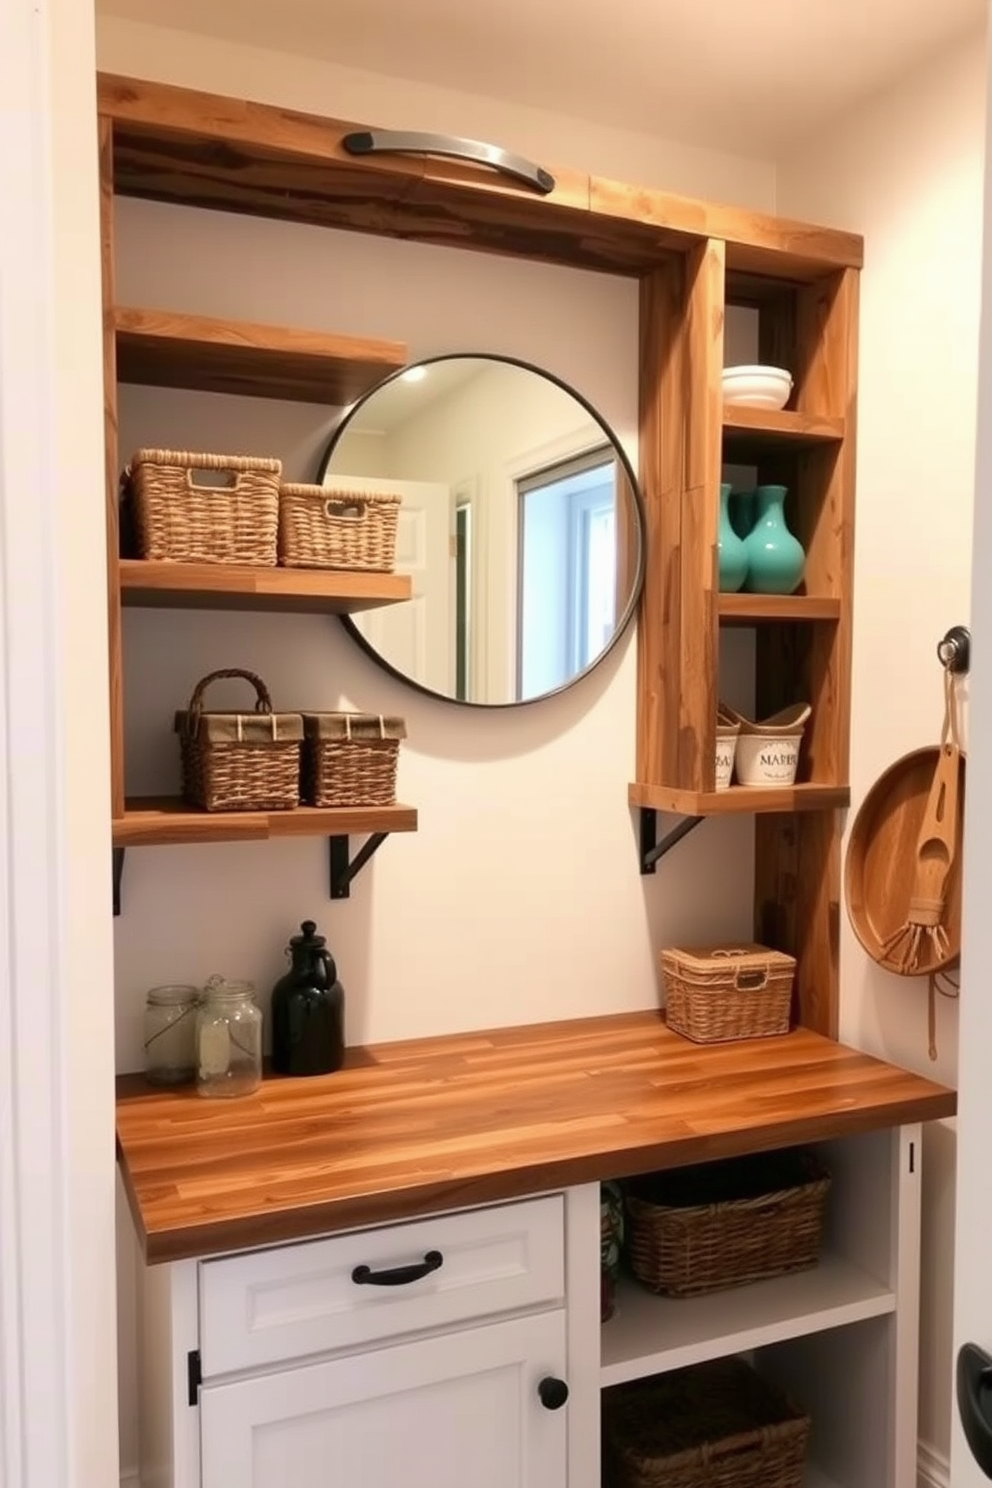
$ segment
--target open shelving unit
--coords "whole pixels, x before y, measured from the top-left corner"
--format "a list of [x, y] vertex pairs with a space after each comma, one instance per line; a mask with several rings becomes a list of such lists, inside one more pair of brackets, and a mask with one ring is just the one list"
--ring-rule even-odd
[[633, 1281], [622, 1281], [617, 1294], [617, 1312], [602, 1329], [601, 1382], [604, 1387], [664, 1371], [755, 1349], [829, 1328], [838, 1327], [895, 1311], [895, 1292], [838, 1255], [825, 1255], [814, 1269], [692, 1299], [675, 1299], [649, 1295]]
[[[347, 897], [351, 880], [390, 833], [417, 830], [417, 810], [405, 805], [325, 811], [302, 807], [286, 812], [206, 813], [189, 808], [180, 800], [130, 800], [125, 794], [122, 610], [129, 607], [279, 613], [347, 614], [410, 600], [411, 582], [407, 575], [148, 561], [121, 555], [118, 510], [120, 460], [117, 407], [119, 382], [344, 407], [407, 362], [407, 350], [402, 343], [116, 304], [114, 289], [114, 194], [125, 185], [118, 177], [112, 121], [100, 117], [108, 585], [111, 705], [113, 884], [114, 913], [120, 913], [125, 849], [138, 846], [266, 840], [278, 836], [328, 835], [330, 842], [330, 897]], [[367, 841], [352, 858], [349, 847], [350, 834], [367, 834]]]
[[[773, 253], [755, 249], [743, 268], [726, 242], [713, 237], [698, 243], [679, 261], [661, 264], [641, 281], [641, 484], [647, 512], [649, 548], [639, 634], [636, 776], [627, 799], [640, 814], [639, 852], [642, 872], [654, 872], [658, 861], [706, 816], [755, 815], [755, 939], [796, 956], [798, 1021], [836, 1038], [839, 987], [840, 810], [848, 805], [857, 321], [859, 255], [842, 265], [828, 252], [800, 273]], [[723, 627], [750, 627], [755, 634], [755, 717], [765, 717], [799, 700], [811, 704], [794, 787], [715, 789], [716, 722], [720, 691], [720, 637]], [[726, 466], [751, 467], [755, 484], [780, 483], [790, 488], [788, 521], [807, 553], [800, 591], [788, 596], [719, 593], [717, 573], [718, 489]], [[723, 406], [724, 320], [729, 306], [745, 307], [756, 322], [758, 360], [789, 368], [795, 381], [791, 407], [781, 412]], [[659, 814], [682, 818], [666, 830]]]

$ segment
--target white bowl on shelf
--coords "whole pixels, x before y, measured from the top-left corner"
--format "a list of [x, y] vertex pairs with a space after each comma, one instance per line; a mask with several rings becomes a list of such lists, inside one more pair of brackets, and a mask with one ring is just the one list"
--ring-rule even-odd
[[785, 369], [770, 366], [747, 365], [724, 368], [722, 375], [723, 400], [725, 405], [750, 407], [776, 411], [783, 409], [788, 401], [792, 391], [793, 381], [790, 373]]

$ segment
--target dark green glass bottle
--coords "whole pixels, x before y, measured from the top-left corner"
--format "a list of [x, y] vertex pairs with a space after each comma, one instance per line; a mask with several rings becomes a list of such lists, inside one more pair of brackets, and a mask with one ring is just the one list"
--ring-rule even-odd
[[326, 1074], [341, 1068], [344, 1056], [344, 989], [338, 980], [334, 959], [326, 948], [326, 938], [317, 934], [315, 922], [306, 921], [301, 924], [301, 934], [290, 939], [291, 968], [275, 985], [272, 995], [273, 1067], [280, 1074], [303, 1076]]

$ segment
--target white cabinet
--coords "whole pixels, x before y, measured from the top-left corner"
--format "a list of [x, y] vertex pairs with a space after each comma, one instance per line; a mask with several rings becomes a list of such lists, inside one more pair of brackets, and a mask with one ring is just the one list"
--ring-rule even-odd
[[[811, 1458], [804, 1488], [905, 1488], [915, 1481], [921, 1128], [909, 1126], [854, 1135], [818, 1146], [833, 1175], [821, 1265], [812, 1270], [694, 1299], [661, 1299], [632, 1283], [621, 1286], [616, 1317], [599, 1323], [599, 1187], [595, 1183], [532, 1199], [213, 1259], [146, 1268], [143, 1291], [142, 1488], [491, 1488], [600, 1488], [599, 1394], [612, 1384], [728, 1354], [746, 1354], [812, 1415]], [[359, 1268], [418, 1271], [394, 1287], [355, 1283], [353, 1272]], [[541, 1402], [538, 1386], [547, 1378], [567, 1381], [568, 1401], [554, 1411]], [[424, 1255], [442, 1253], [445, 1263], [421, 1273]]]
[[229, 1488], [235, 1484], [263, 1488], [398, 1488], [567, 1488], [566, 1408], [548, 1409], [538, 1396], [541, 1380], [564, 1378], [566, 1342], [564, 1312], [559, 1310], [475, 1327], [418, 1341], [202, 1388], [200, 1400], [202, 1488]]

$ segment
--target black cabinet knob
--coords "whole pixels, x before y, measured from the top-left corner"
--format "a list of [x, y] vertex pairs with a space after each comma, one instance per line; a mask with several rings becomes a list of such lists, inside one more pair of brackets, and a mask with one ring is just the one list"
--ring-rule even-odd
[[552, 1376], [548, 1376], [541, 1379], [538, 1385], [538, 1394], [542, 1405], [549, 1410], [558, 1410], [566, 1403], [569, 1393], [568, 1387], [565, 1381]]

